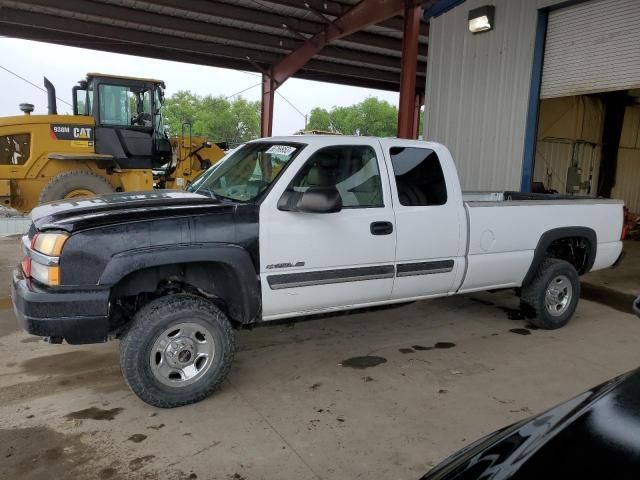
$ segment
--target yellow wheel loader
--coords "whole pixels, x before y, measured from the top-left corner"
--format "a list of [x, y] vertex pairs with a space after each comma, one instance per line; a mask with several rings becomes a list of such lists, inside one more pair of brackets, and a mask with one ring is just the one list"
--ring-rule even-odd
[[24, 115], [0, 118], [0, 204], [26, 213], [40, 203], [62, 199], [119, 191], [137, 191], [158, 188], [182, 189], [202, 171], [215, 163], [224, 156], [224, 144], [211, 144], [201, 137], [191, 137], [189, 124], [183, 125], [182, 137], [169, 138], [165, 132], [162, 110], [165, 83], [157, 80], [90, 73], [73, 88], [73, 115], [57, 115], [55, 87], [45, 78], [48, 101], [48, 115], [32, 115], [34, 107], [30, 104], [19, 104]]

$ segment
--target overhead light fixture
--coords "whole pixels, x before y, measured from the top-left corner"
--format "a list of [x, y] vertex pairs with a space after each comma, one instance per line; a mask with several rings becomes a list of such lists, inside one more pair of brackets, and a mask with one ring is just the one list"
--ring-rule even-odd
[[492, 30], [494, 25], [494, 18], [495, 8], [492, 4], [474, 9], [469, 11], [468, 20], [468, 25], [469, 31], [475, 34]]

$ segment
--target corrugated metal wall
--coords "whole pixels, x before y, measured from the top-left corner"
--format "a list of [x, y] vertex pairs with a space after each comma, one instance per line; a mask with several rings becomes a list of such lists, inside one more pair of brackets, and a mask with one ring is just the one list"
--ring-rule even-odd
[[612, 191], [612, 197], [624, 199], [627, 207], [634, 213], [640, 214], [640, 105], [628, 106], [625, 111], [625, 115], [618, 154], [616, 176], [616, 183]]
[[[425, 139], [441, 142], [450, 148], [457, 165], [463, 190], [491, 190], [510, 189], [519, 190], [521, 181], [525, 126], [531, 74], [537, 14], [537, 3], [530, 0], [469, 0], [439, 17], [431, 19], [426, 90], [425, 117]], [[473, 36], [468, 30], [468, 10], [487, 4], [495, 4], [495, 30]]]
[[552, 11], [549, 15], [541, 91], [541, 98], [549, 98], [598, 92], [629, 89], [640, 86], [640, 0], [595, 0]]

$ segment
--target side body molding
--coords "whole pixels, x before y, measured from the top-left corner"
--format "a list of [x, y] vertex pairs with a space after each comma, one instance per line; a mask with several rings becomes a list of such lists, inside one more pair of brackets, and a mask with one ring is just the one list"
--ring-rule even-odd
[[[227, 243], [190, 243], [148, 247], [134, 249], [114, 255], [109, 262], [99, 280], [98, 285], [112, 287], [129, 275], [150, 268], [177, 265], [194, 266], [210, 274], [212, 286], [214, 277], [219, 284], [215, 287], [224, 289], [230, 316], [241, 323], [248, 323], [258, 320], [261, 313], [261, 297], [259, 280], [249, 252], [241, 246]], [[206, 291], [206, 286], [198, 285]]]

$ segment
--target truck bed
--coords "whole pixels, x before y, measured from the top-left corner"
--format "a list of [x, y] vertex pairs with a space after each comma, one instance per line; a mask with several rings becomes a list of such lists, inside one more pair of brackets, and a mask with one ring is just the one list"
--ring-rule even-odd
[[468, 261], [467, 270], [460, 292], [480, 290], [484, 287], [499, 288], [519, 286], [532, 261], [536, 246], [543, 233], [568, 225], [591, 228], [597, 237], [596, 257], [592, 271], [611, 265], [621, 252], [620, 233], [622, 229], [622, 200], [550, 194], [527, 194], [507, 192], [464, 192], [463, 198], [468, 224]]
[[527, 193], [514, 191], [465, 191], [463, 194], [463, 202], [506, 202], [525, 201], [529, 202], [534, 201], [542, 201], [546, 202], [557, 201], [582, 201], [587, 200], [596, 203], [605, 203], [609, 202], [624, 203], [620, 200], [614, 200], [590, 196], [582, 196], [566, 194]]

